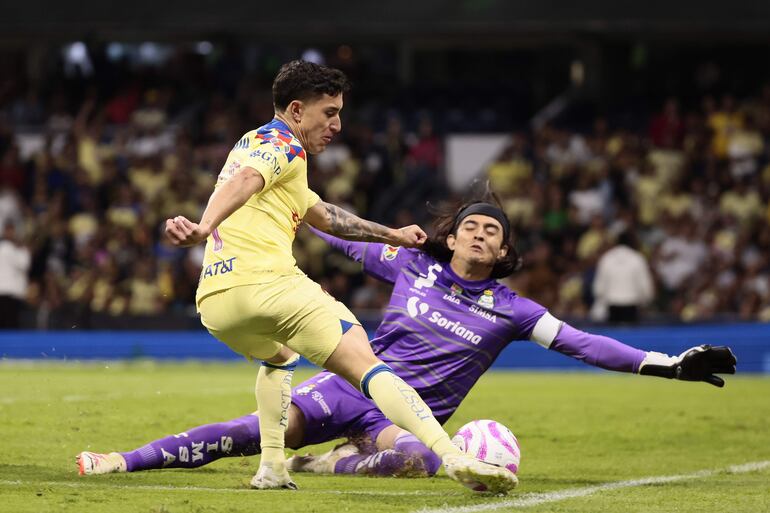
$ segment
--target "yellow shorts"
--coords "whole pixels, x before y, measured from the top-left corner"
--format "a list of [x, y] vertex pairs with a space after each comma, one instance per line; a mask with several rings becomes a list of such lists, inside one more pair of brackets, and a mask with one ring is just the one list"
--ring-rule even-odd
[[268, 283], [239, 286], [211, 294], [202, 299], [199, 305], [202, 323], [212, 335], [238, 353], [250, 359], [267, 359], [273, 357], [284, 344], [317, 365], [322, 366], [337, 347], [342, 335], [341, 320], [353, 324], [360, 324], [347, 307], [322, 290], [319, 285], [303, 274], [278, 278]]

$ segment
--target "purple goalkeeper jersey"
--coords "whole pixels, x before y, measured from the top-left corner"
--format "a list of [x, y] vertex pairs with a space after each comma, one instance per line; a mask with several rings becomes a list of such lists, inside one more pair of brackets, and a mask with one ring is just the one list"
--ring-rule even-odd
[[376, 354], [417, 391], [430, 407], [440, 422], [444, 422], [456, 409], [482, 374], [489, 368], [500, 353], [513, 339], [527, 339], [535, 324], [545, 311], [543, 307], [514, 293], [494, 280], [465, 281], [454, 273], [448, 263], [439, 263], [423, 252], [369, 244], [363, 255], [364, 268], [368, 273], [386, 275], [394, 284], [392, 298], [371, 343]]
[[[378, 243], [352, 242], [339, 239], [313, 229], [315, 233], [352, 259], [362, 262], [365, 273], [395, 285], [384, 316], [371, 343], [376, 354], [418, 392], [440, 422], [445, 422], [454, 412], [476, 382], [509, 343], [516, 340], [535, 340], [543, 346], [603, 368], [635, 373], [645, 353], [610, 338], [583, 332], [561, 323], [547, 313], [547, 309], [535, 302], [520, 296], [494, 279], [471, 281], [460, 278], [451, 268], [449, 262], [439, 262], [421, 250], [394, 247]], [[532, 332], [542, 318], [544, 327], [536, 337]], [[549, 322], [553, 330], [547, 335]]]
[[528, 338], [536, 322], [547, 311], [544, 307], [518, 295], [494, 280], [468, 281], [457, 276], [447, 263], [441, 263], [419, 250], [392, 247], [387, 245], [344, 241], [316, 232], [335, 247], [345, 251], [349, 257], [362, 262], [365, 272], [394, 285], [391, 300], [371, 343], [376, 354], [402, 378], [413, 387], [431, 408], [439, 421], [444, 422], [456, 409], [482, 374], [486, 371], [510, 341]]

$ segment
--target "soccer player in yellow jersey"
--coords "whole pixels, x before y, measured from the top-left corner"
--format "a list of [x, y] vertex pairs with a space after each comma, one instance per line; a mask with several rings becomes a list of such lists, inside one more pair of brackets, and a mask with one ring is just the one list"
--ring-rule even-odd
[[395, 246], [418, 247], [427, 237], [417, 225], [393, 229], [362, 219], [319, 198], [307, 185], [307, 154], [321, 153], [341, 129], [340, 112], [348, 83], [342, 71], [304, 61], [293, 61], [282, 66], [273, 84], [275, 118], [269, 123], [244, 135], [235, 145], [223, 167], [199, 224], [180, 216], [166, 221], [166, 236], [177, 246], [191, 246], [206, 240], [205, 256], [196, 299], [202, 322], [212, 335], [245, 357], [263, 360], [256, 383], [262, 453], [260, 468], [251, 483], [254, 488], [296, 488], [285, 466], [284, 433], [288, 425], [292, 372], [299, 354], [344, 378], [372, 399], [391, 421], [415, 435], [442, 458], [447, 473], [455, 480], [495, 492], [505, 492], [517, 485], [514, 474], [465, 455], [455, 447], [418, 394], [374, 355], [362, 326], [346, 307], [332, 298], [297, 268], [290, 248], [296, 231], [303, 220], [321, 231], [350, 240], [385, 242]]

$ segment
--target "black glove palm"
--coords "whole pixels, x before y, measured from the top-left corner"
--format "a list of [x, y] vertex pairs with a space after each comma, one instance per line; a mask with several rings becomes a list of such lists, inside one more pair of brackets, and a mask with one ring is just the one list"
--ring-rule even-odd
[[689, 381], [705, 381], [717, 387], [723, 387], [725, 383], [723, 379], [714, 374], [736, 374], [736, 359], [730, 348], [726, 346], [720, 346], [700, 345], [687, 350], [677, 357], [671, 358], [667, 362], [657, 361], [643, 362], [638, 372], [643, 375], [651, 375], [673, 379]]

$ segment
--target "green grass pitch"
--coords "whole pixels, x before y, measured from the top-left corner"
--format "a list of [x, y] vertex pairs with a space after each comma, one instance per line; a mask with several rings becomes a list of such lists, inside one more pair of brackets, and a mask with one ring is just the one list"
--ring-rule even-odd
[[[245, 364], [28, 364], [7, 362], [0, 366], [0, 511], [177, 512], [321, 512], [504, 511], [635, 512], [770, 511], [770, 467], [767, 462], [750, 471], [725, 470], [731, 466], [770, 460], [770, 378], [758, 376], [729, 376], [726, 388], [610, 373], [488, 373], [445, 427], [452, 433], [468, 419], [489, 418], [503, 422], [517, 434], [523, 451], [519, 488], [505, 498], [474, 495], [441, 474], [431, 479], [408, 479], [295, 475], [300, 491], [249, 491], [247, 483], [258, 467], [258, 458], [227, 458], [200, 469], [79, 477], [73, 459], [80, 450], [130, 450], [150, 440], [204, 423], [226, 420], [254, 410], [253, 385], [257, 367]], [[641, 482], [635, 480], [663, 476], [678, 476], [668, 480]], [[295, 378], [295, 385], [310, 374], [303, 369]], [[320, 452], [326, 445], [307, 449]]]

